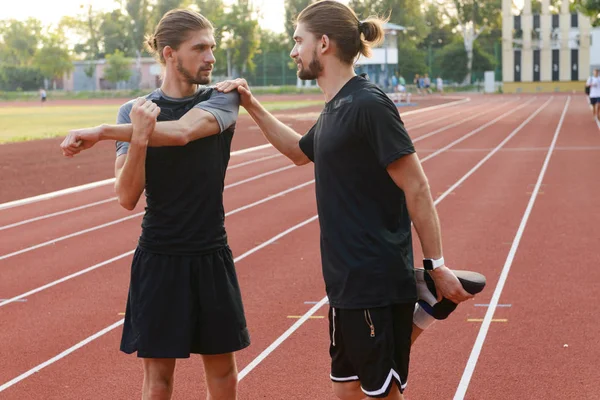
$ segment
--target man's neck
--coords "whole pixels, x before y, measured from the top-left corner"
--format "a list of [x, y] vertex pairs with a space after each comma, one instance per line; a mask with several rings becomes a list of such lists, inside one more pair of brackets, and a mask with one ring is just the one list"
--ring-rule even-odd
[[335, 62], [330, 65], [324, 67], [320, 77], [317, 79], [318, 85], [324, 93], [326, 102], [331, 101], [347, 82], [356, 75], [352, 65], [347, 65], [337, 62]]
[[174, 98], [183, 98], [192, 96], [196, 93], [198, 89], [198, 85], [189, 83], [181, 80], [174, 76], [171, 76], [167, 73], [165, 73], [165, 78], [160, 88], [161, 90], [166, 96]]

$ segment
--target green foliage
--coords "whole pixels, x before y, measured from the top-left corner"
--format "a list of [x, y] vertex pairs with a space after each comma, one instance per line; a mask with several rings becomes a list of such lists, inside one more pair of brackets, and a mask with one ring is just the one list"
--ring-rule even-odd
[[36, 90], [44, 86], [44, 77], [41, 71], [37, 67], [3, 65], [5, 66], [0, 66], [0, 90], [14, 91], [17, 90]]
[[[467, 65], [467, 54], [464, 45], [461, 41], [456, 41], [442, 49], [436, 56], [434, 67], [435, 75], [441, 75], [444, 79], [456, 82], [462, 82], [468, 74]], [[484, 71], [493, 70], [495, 66], [495, 60], [493, 56], [483, 50], [479, 44], [475, 42], [473, 53], [473, 65], [472, 72], [480, 76]]]
[[17, 66], [30, 66], [37, 49], [42, 28], [40, 20], [30, 18], [26, 21], [10, 20], [0, 21], [0, 64], [5, 64]]
[[255, 66], [253, 58], [259, 47], [260, 43], [258, 21], [254, 16], [255, 12], [249, 0], [238, 0], [232, 6], [231, 12], [228, 15], [227, 24], [228, 30], [231, 35], [226, 45], [227, 49], [230, 51], [232, 64], [235, 70], [234, 76], [242, 76], [249, 72], [254, 71]]
[[46, 35], [42, 37], [42, 48], [37, 51], [32, 62], [40, 71], [44, 77], [51, 80], [62, 77], [65, 73], [69, 73], [74, 69], [70, 53], [67, 48], [64, 47], [65, 38], [62, 32], [57, 31], [55, 32], [50, 32]]
[[372, 15], [383, 17], [389, 16], [389, 22], [403, 26], [408, 29], [406, 36], [411, 40], [417, 43], [428, 34], [429, 30], [426, 24], [425, 18], [421, 8], [422, 1], [418, 0], [350, 0], [349, 5], [357, 14], [361, 18], [365, 18]]
[[123, 81], [127, 81], [131, 76], [130, 61], [120, 50], [116, 50], [114, 54], [106, 54], [107, 66], [104, 72], [104, 76], [106, 80], [114, 84]]
[[399, 41], [398, 52], [398, 75], [402, 75], [406, 79], [407, 83], [411, 82], [416, 74], [423, 74], [427, 72], [426, 55], [425, 51], [417, 48], [413, 42], [409, 40]]

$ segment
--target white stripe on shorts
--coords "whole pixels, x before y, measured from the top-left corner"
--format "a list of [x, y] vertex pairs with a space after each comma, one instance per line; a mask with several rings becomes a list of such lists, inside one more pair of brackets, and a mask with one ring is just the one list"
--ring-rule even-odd
[[400, 378], [397, 372], [392, 368], [389, 373], [384, 384], [383, 385], [379, 390], [373, 391], [370, 392], [366, 390], [361, 386], [362, 391], [368, 396], [372, 396], [379, 395], [385, 392], [388, 388], [392, 381], [392, 377], [396, 378], [396, 380], [401, 383], [401, 388], [403, 391], [406, 387], [408, 383], [402, 383]]
[[334, 377], [334, 376], [330, 374], [331, 381], [332, 380], [338, 382], [344, 382], [360, 380], [358, 376], [344, 377], [338, 378], [340, 377]]

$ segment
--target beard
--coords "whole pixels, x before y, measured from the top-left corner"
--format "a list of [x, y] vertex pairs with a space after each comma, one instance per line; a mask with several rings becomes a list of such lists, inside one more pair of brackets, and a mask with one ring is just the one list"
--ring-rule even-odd
[[185, 79], [189, 84], [205, 85], [210, 83], [211, 79], [210, 73], [206, 76], [201, 75], [202, 71], [203, 70], [199, 69], [195, 76], [183, 67], [181, 60], [177, 60], [177, 67], [176, 65], [177, 70]]
[[300, 62], [300, 69], [297, 74], [298, 77], [303, 80], [316, 80], [323, 69], [323, 67], [318, 58], [316, 48], [313, 52], [313, 56], [311, 61], [306, 69], [303, 66]]

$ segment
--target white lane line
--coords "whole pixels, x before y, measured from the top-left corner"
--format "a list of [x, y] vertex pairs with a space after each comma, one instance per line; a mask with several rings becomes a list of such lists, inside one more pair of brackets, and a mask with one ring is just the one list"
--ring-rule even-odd
[[[36, 196], [0, 204], [0, 210], [2, 210], [53, 198], [69, 194], [75, 193], [110, 184], [114, 184], [116, 178], [112, 178], [83, 185], [44, 194]], [[418, 113], [447, 107], [462, 104], [471, 101], [470, 97], [464, 99], [436, 106], [427, 107], [422, 109], [410, 111], [402, 114], [403, 115], [410, 115]], [[265, 144], [245, 149], [231, 152], [231, 156], [235, 156], [265, 149], [271, 148], [272, 144]]]
[[236, 169], [241, 167], [244, 166], [264, 161], [270, 159], [283, 156], [283, 154], [279, 153], [272, 155], [244, 162], [233, 165], [228, 167], [227, 169], [230, 170]]
[[[445, 119], [449, 118], [448, 114], [443, 116], [432, 120], [428, 120], [420, 124], [413, 126], [407, 124], [408, 131], [420, 128]], [[495, 102], [489, 102], [477, 104], [478, 105], [488, 106], [494, 104], [509, 104], [518, 101], [519, 97], [516, 98], [509, 101]], [[464, 109], [459, 111], [455, 115], [460, 115], [464, 113], [468, 113], [474, 111], [472, 110]]]
[[514, 108], [491, 121], [479, 127], [458, 139], [443, 147], [437, 150], [433, 153], [423, 158], [423, 161], [427, 161], [426, 160], [436, 156], [441, 153], [449, 149], [459, 143], [465, 140], [481, 131], [490, 126], [496, 123], [502, 119], [522, 109], [520, 108], [529, 105], [535, 98], [528, 101], [518, 108]]
[[[82, 341], [58, 354], [54, 357], [42, 363], [0, 386], [0, 392], [5, 390], [34, 374], [58, 361], [96, 339], [102, 336], [120, 326], [124, 323], [124, 319], [122, 319], [90, 336]], [[318, 216], [314, 216], [296, 225], [277, 235], [265, 242], [234, 259], [234, 262], [238, 262], [250, 255], [298, 229], [316, 220]]]
[[32, 218], [15, 223], [3, 226], [0, 226], [0, 231], [7, 229], [12, 228], [26, 224], [57, 216], [62, 215], [76, 211], [79, 211], [87, 208], [117, 200], [117, 197], [113, 197], [111, 198], [96, 202], [65, 210], [37, 217]]
[[241, 381], [246, 376], [268, 356], [288, 338], [316, 312], [325, 304], [328, 302], [328, 298], [324, 297], [308, 311], [297, 321], [280, 336], [270, 345], [247, 365], [238, 375], [238, 380]]
[[454, 400], [462, 400], [465, 396], [476, 365], [489, 328], [513, 262], [530, 215], [533, 208], [552, 155], [568, 109], [571, 99], [570, 95], [567, 100], [553, 138], [542, 167], [536, 184], [529, 201], [514, 239], [497, 284], [482, 324], [466, 366], [454, 397]]
[[[87, 233], [94, 231], [113, 225], [138, 217], [144, 214], [146, 212], [144, 211], [100, 225], [57, 238], [32, 246], [1, 256], [0, 257], [0, 261], [18, 255], [65, 240]], [[247, 183], [291, 168], [296, 167], [293, 164], [288, 166], [263, 173], [247, 179], [227, 185], [223, 189], [227, 189]]]
[[[326, 295], [324, 298], [320, 300], [318, 304], [313, 307], [306, 313], [299, 320], [258, 356], [242, 371], [251, 366], [250, 370], [245, 372], [244, 376], [254, 368], [261, 362], [297, 329], [313, 314], [323, 305], [327, 302], [328, 299]], [[464, 182], [476, 169], [480, 168], [483, 162], [480, 162], [477, 166], [466, 174], [455, 184], [434, 201], [434, 205], [437, 205], [457, 187], [459, 183]], [[531, 121], [533, 116], [540, 112], [548, 103], [548, 101], [537, 110], [535, 114], [526, 121]], [[509, 138], [511, 137], [522, 128], [523, 124], [510, 134]], [[504, 140], [500, 146], [508, 140]], [[484, 160], [490, 159], [487, 156]], [[498, 147], [493, 152], [497, 151]]]
[[[61, 211], [36, 217], [25, 220], [15, 223], [3, 226], [0, 226], [0, 231], [3, 230], [42, 220], [53, 217], [58, 216], [77, 211], [98, 205], [104, 204], [118, 199], [116, 196], [111, 198], [84, 205]], [[281, 152], [276, 154], [244, 162], [230, 166], [226, 169], [231, 170], [246, 166], [252, 164], [264, 161], [278, 157], [282, 156]]]
[[[460, 125], [464, 123], [474, 119], [482, 115], [485, 115], [493, 112], [503, 107], [507, 104], [502, 104], [499, 106], [491, 109], [487, 109], [482, 112], [477, 113], [469, 117], [463, 119], [454, 123], [428, 133], [417, 137], [413, 139], [413, 143], [415, 143], [438, 134], [442, 132]], [[504, 115], [507, 115], [517, 111], [517, 108], [513, 108], [512, 110]], [[533, 101], [535, 98], [529, 101], [529, 102]]]
[[[0, 210], [11, 208], [54, 198], [87, 190], [107, 185], [114, 184], [116, 178], [108, 178], [110, 179], [103, 180], [82, 185], [48, 193], [23, 199], [13, 201], [0, 204]], [[232, 152], [231, 151], [231, 156], [235, 156], [265, 149], [272, 147], [270, 144], [266, 144]]]
[[[0, 300], [0, 307], [16, 302], [54, 286], [89, 272], [123, 258], [133, 254], [135, 250], [132, 250], [97, 264], [85, 269], [64, 277], [42, 286], [12, 298], [4, 300]], [[238, 208], [228, 212], [224, 215], [227, 217], [237, 213], [267, 202], [276, 198], [281, 197], [292, 192], [303, 188], [314, 183], [315, 181], [311, 180], [267, 197], [255, 202]]]

